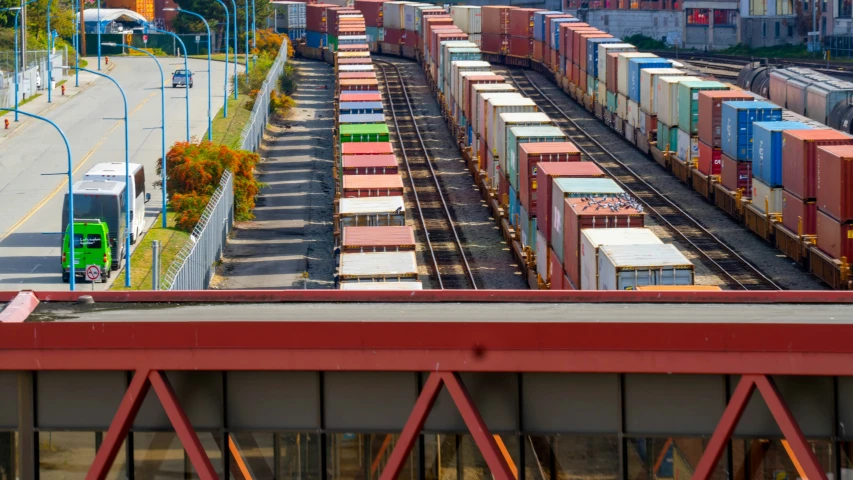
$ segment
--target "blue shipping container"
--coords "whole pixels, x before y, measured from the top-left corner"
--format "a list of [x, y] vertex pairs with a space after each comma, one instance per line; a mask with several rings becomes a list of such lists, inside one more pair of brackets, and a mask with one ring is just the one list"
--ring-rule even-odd
[[595, 78], [598, 78], [598, 45], [604, 43], [623, 43], [619, 38], [591, 38], [587, 40], [587, 73], [591, 75]]
[[753, 126], [754, 130], [754, 136], [753, 141], [754, 147], [752, 172], [753, 177], [773, 188], [782, 186], [782, 152], [783, 146], [782, 139], [784, 130], [797, 130], [812, 129], [812, 127], [804, 123], [788, 121], [780, 121], [776, 122], [755, 122]]
[[347, 114], [383, 114], [383, 107], [382, 102], [341, 102], [339, 109], [339, 113], [342, 115]]
[[319, 32], [311, 31], [306, 31], [306, 46], [313, 48], [321, 48], [327, 46], [327, 34]]
[[519, 222], [517, 218], [520, 213], [520, 203], [516, 193], [512, 186], [510, 184], [509, 189], [509, 216], [510, 222], [512, 226], [518, 228]]
[[751, 161], [753, 157], [753, 122], [769, 122], [782, 120], [782, 108], [772, 103], [760, 101], [727, 101], [722, 103], [721, 114], [722, 140], [722, 152], [730, 158], [740, 161]]
[[549, 40], [551, 49], [559, 51], [559, 29], [558, 24], [566, 22], [574, 23], [581, 21], [576, 18], [553, 18], [548, 20], [551, 24], [551, 37]]
[[534, 40], [544, 42], [545, 32], [545, 15], [562, 14], [562, 12], [554, 11], [545, 11], [543, 12], [534, 12]]
[[469, 123], [467, 130], [467, 145], [471, 146], [473, 143], [473, 132], [472, 127]]
[[669, 61], [661, 58], [628, 58], [628, 86], [629, 98], [638, 103], [640, 102], [640, 73], [642, 69], [649, 68], [671, 68], [673, 64]]

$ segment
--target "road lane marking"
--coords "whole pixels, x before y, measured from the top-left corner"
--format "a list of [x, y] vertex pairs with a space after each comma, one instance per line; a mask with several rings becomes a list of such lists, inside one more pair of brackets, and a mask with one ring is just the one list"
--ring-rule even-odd
[[[67, 177], [61, 183], [17, 222], [4, 233], [0, 237], [0, 242], [13, 233], [36, 214], [38, 211], [67, 185]], [[106, 140], [123, 122], [123, 120], [117, 122], [95, 145], [78, 163], [72, 171], [72, 176], [77, 173], [103, 144]], [[154, 92], [139, 103], [136, 108], [127, 115], [129, 117], [140, 109], [152, 98], [158, 93]]]

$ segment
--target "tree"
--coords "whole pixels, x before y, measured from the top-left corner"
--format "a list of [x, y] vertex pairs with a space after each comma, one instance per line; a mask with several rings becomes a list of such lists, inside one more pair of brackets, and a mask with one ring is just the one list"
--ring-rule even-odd
[[[207, 0], [177, 0], [178, 5], [182, 8], [192, 11], [201, 15], [209, 22], [212, 31], [215, 30], [220, 36], [224, 35], [226, 18], [224, 10], [218, 2]], [[177, 33], [207, 33], [203, 24], [197, 17], [188, 15], [178, 15], [173, 24]], [[266, 29], [267, 19], [271, 13], [270, 0], [255, 0], [255, 14], [257, 30]], [[237, 19], [240, 41], [244, 42], [245, 16], [245, 0], [235, 0], [237, 7]], [[228, 7], [233, 28], [233, 8], [230, 0], [223, 0]], [[251, 14], [252, 4], [251, 0], [248, 2], [249, 12], [249, 24], [251, 29]]]

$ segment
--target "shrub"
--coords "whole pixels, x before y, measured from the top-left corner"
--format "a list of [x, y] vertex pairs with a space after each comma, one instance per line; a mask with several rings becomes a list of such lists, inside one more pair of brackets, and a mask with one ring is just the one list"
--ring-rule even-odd
[[257, 30], [255, 49], [253, 49], [253, 53], [260, 55], [266, 55], [275, 58], [277, 55], [286, 36], [275, 32], [271, 29]]
[[295, 67], [289, 63], [284, 66], [283, 72], [279, 80], [281, 90], [287, 95], [291, 95], [295, 92], [297, 87], [296, 82], [296, 72]]
[[[247, 151], [237, 150], [204, 141], [200, 144], [181, 142], [175, 143], [166, 156], [168, 185], [171, 193], [171, 206], [177, 213], [177, 227], [186, 231], [191, 231], [197, 223], [201, 214], [218, 185], [225, 170], [230, 170], [234, 176], [235, 216], [238, 221], [252, 220], [256, 197], [262, 185], [254, 177], [254, 169], [260, 159], [258, 155]], [[158, 162], [158, 174], [161, 166]]]
[[274, 115], [282, 116], [286, 115], [295, 104], [294, 100], [290, 97], [274, 90], [271, 92], [270, 105], [270, 113]]

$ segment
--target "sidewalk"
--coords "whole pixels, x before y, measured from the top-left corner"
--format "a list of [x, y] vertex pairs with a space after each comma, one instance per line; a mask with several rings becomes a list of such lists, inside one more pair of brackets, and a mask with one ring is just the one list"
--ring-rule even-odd
[[[42, 116], [61, 105], [67, 103], [78, 94], [89, 88], [102, 77], [86, 72], [79, 72], [79, 87], [75, 87], [75, 75], [71, 69], [71, 74], [61, 79], [55, 79], [57, 86], [52, 93], [52, 102], [48, 104], [48, 93], [45, 88], [38, 92], [39, 96], [19, 107], [20, 111]], [[19, 114], [19, 122], [14, 121], [15, 112], [0, 112], [0, 145], [35, 120]], [[86, 68], [97, 69], [97, 57], [91, 57], [86, 59], [90, 63]], [[114, 66], [113, 62], [107, 65], [102, 64], [102, 72], [108, 74]], [[66, 90], [64, 97], [62, 93], [62, 87], [58, 85], [63, 79]], [[5, 130], [5, 121], [7, 117], [10, 122], [9, 128]], [[45, 74], [42, 78], [43, 85], [47, 84], [47, 78]], [[13, 104], [10, 108], [14, 108]]]

